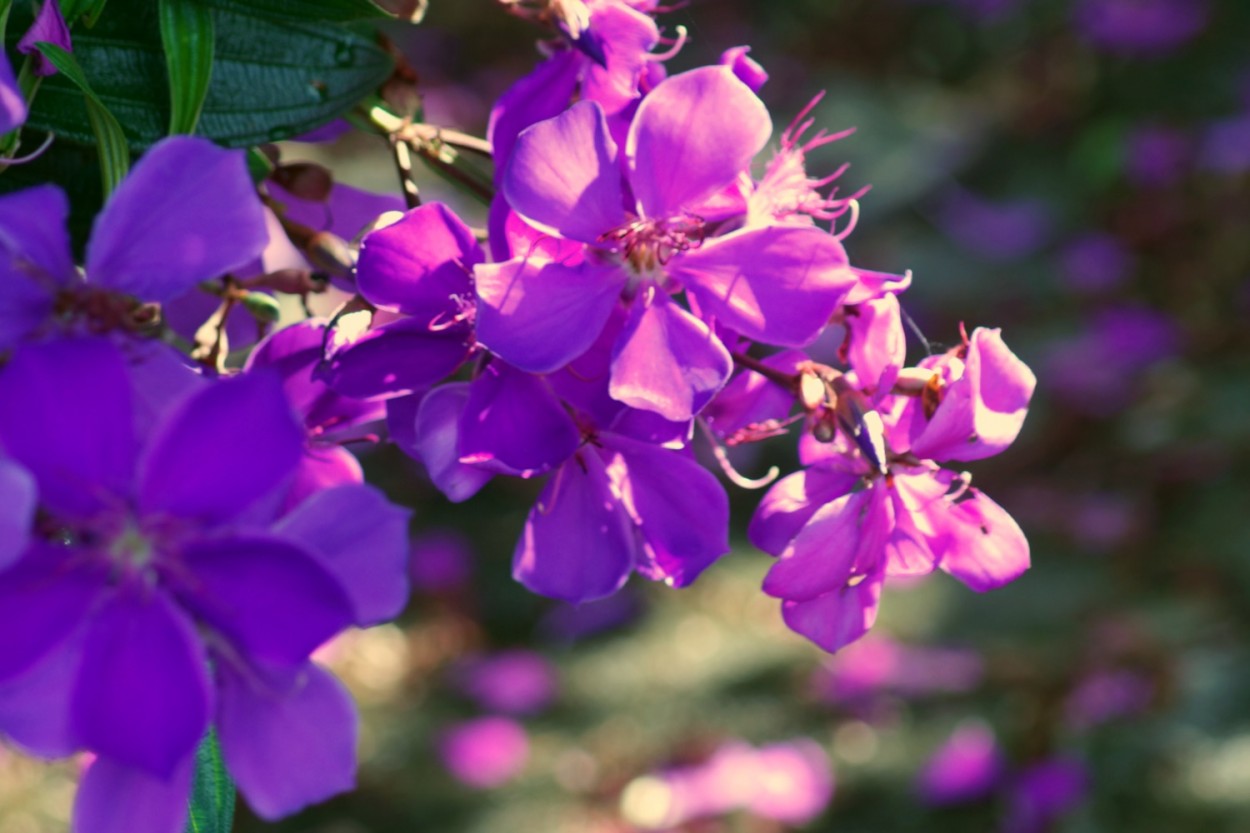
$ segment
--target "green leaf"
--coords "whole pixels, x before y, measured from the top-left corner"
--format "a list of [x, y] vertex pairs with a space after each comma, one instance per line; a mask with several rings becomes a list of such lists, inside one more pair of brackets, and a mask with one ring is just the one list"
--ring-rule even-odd
[[[343, 25], [344, 21], [382, 13], [365, 0], [250, 0], [183, 0], [208, 9], [216, 28], [212, 69], [196, 132], [227, 146], [241, 147], [284, 139], [314, 129], [345, 113], [383, 82], [393, 68], [390, 56], [370, 39]], [[119, 120], [132, 149], [141, 150], [163, 137], [171, 122], [169, 81], [157, 5], [149, 0], [109, 0], [107, 10], [94, 29], [74, 33], [74, 52], [82, 66], [88, 68], [98, 97]], [[59, 75], [45, 79], [26, 125], [31, 128], [56, 132], [62, 139], [83, 143], [93, 141], [92, 132], [84, 122], [73, 84]]]
[[233, 820], [235, 800], [235, 788], [225, 769], [216, 735], [211, 731], [198, 748], [196, 754], [196, 768], [193, 785], [186, 833], [229, 833]]
[[129, 169], [130, 156], [125, 136], [117, 120], [95, 93], [74, 56], [57, 45], [45, 42], [36, 44], [36, 48], [59, 70], [59, 77], [65, 77], [81, 91], [86, 107], [89, 123], [97, 144], [104, 194], [110, 194], [124, 177]]
[[209, 87], [212, 72], [215, 34], [213, 17], [210, 10], [195, 0], [159, 0], [160, 32], [165, 55], [170, 93], [171, 112], [169, 134], [194, 133]]

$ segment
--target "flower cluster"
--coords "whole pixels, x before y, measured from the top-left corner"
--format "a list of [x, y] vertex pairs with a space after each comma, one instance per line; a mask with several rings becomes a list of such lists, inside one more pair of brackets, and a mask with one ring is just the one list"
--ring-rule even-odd
[[[446, 205], [432, 202], [376, 219], [398, 202], [333, 187], [314, 169], [278, 165], [258, 193], [240, 153], [184, 136], [151, 147], [97, 216], [80, 269], [69, 249], [66, 196], [50, 184], [0, 198], [0, 733], [40, 754], [94, 753], [78, 798], [77, 830], [174, 833], [184, 822], [196, 748], [213, 729], [230, 775], [256, 812], [272, 819], [351, 786], [354, 770], [355, 711], [340, 684], [310, 657], [340, 630], [393, 618], [407, 603], [407, 516], [368, 484], [348, 444], [386, 431], [451, 501], [468, 500], [496, 475], [546, 479], [515, 546], [512, 574], [532, 592], [577, 603], [612, 595], [634, 574], [685, 587], [728, 550], [729, 501], [719, 478], [699, 461], [709, 451], [738, 484], [724, 449], [798, 430], [803, 469], [773, 484], [750, 525], [751, 541], [778, 558], [763, 583], [791, 628], [833, 652], [871, 627], [885, 578], [946, 571], [978, 591], [1007, 583], [1028, 567], [1028, 546], [1013, 520], [950, 464], [1000, 453], [1019, 434], [1036, 380], [993, 329], [977, 328], [953, 349], [908, 366], [900, 296], [912, 279], [853, 267], [845, 248], [862, 194], [844, 196], [805, 169], [808, 151], [847, 135], [816, 132], [805, 109], [766, 155], [774, 124], [758, 92], [768, 76], [739, 46], [718, 63], [669, 76], [663, 64], [683, 40], [665, 42], [647, 0], [555, 1], [512, 8], [547, 21], [558, 35], [543, 63], [500, 98], [491, 121], [496, 186], [487, 244]], [[273, 291], [344, 299], [329, 318], [309, 316], [265, 336], [245, 358], [236, 352], [278, 315]], [[759, 812], [806, 818], [827, 800], [828, 775], [816, 765], [813, 808]], [[334, 205], [332, 228], [318, 228], [309, 201]]]

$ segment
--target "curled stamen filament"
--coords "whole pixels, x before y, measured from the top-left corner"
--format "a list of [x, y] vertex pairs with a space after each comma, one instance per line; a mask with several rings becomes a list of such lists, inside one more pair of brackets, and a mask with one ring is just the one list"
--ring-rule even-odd
[[729, 459], [726, 450], [704, 420], [699, 418], [698, 422], [709, 441], [713, 455], [726, 477], [737, 486], [746, 489], [759, 489], [768, 486], [780, 476], [779, 466], [773, 465], [764, 476], [754, 479], [746, 477], [737, 471]]
[[858, 199], [852, 199], [847, 200], [846, 204], [850, 212], [850, 217], [845, 228], [839, 232], [836, 231], [831, 234], [836, 239], [841, 241], [851, 234], [857, 225], [859, 216], [860, 209]]
[[668, 60], [676, 55], [684, 46], [688, 38], [688, 31], [684, 25], [679, 25], [676, 27], [677, 37], [672, 40], [670, 48], [664, 52], [660, 53], [651, 53], [646, 56], [647, 61], [660, 62]]

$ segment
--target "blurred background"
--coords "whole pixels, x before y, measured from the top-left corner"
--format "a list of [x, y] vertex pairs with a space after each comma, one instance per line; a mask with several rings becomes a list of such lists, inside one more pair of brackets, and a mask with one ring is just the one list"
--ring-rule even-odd
[[[746, 545], [742, 531], [760, 494], [732, 488], [736, 549], [683, 592], [634, 580], [615, 598], [576, 608], [533, 597], [508, 577], [513, 545], [540, 484], [498, 479], [469, 504], [449, 505], [401, 453], [381, 447], [365, 459], [372, 480], [415, 511], [414, 603], [399, 623], [345, 636], [322, 652], [356, 694], [365, 716], [359, 790], [273, 826], [240, 811], [236, 829], [354, 833], [421, 831], [778, 833], [789, 830], [884, 831], [1247, 831], [1250, 820], [1250, 335], [1250, 2], [1227, 0], [696, 0], [659, 18], [670, 35], [685, 25], [691, 39], [668, 65], [670, 72], [716, 61], [725, 48], [744, 44], [772, 76], [761, 92], [779, 130], [821, 89], [817, 126], [858, 133], [812, 153], [808, 170], [818, 177], [850, 161], [841, 191], [872, 185], [848, 248], [857, 266], [916, 274], [903, 305], [936, 352], [958, 340], [958, 326], [997, 326], [1040, 379], [1023, 437], [1003, 458], [971, 465], [977, 484], [1018, 518], [1032, 542], [1033, 568], [1012, 586], [981, 597], [942, 575], [885, 591], [880, 622], [868, 638], [831, 658], [784, 629], [776, 604], [758, 590], [769, 559]], [[418, 75], [428, 122], [483, 134], [492, 100], [534, 65], [539, 31], [489, 0], [432, 0], [424, 25], [393, 33]], [[65, 829], [75, 764], [49, 768], [0, 749], [0, 833]], [[396, 190], [385, 145], [351, 134], [328, 146], [288, 145], [283, 158], [324, 159], [342, 180], [375, 190]], [[793, 441], [779, 438], [737, 461], [749, 475], [793, 463]], [[449, 200], [478, 226], [485, 212], [436, 178], [422, 176], [423, 198]]]

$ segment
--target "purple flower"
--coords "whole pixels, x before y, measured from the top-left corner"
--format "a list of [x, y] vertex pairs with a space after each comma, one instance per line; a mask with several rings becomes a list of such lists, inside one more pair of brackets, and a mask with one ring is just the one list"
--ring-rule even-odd
[[1155, 697], [1155, 685], [1145, 674], [1129, 669], [1099, 669], [1085, 677], [1069, 694], [1064, 706], [1065, 717], [1067, 724], [1079, 731], [1084, 731], [1114, 719], [1141, 713], [1146, 709]]
[[1199, 153], [1202, 166], [1206, 169], [1223, 175], [1238, 175], [1250, 169], [1250, 115], [1242, 115], [1213, 123], [1205, 131]]
[[36, 45], [42, 43], [49, 43], [68, 51], [72, 49], [69, 29], [59, 7], [58, 0], [44, 0], [31, 26], [19, 41], [16, 47], [21, 54], [34, 55], [33, 69], [36, 75], [46, 76], [55, 75], [59, 71], [37, 50]]
[[413, 540], [410, 550], [409, 574], [413, 588], [429, 592], [451, 591], [466, 585], [472, 574], [472, 552], [468, 541], [461, 534], [449, 529], [427, 532]]
[[515, 715], [535, 714], [545, 709], [555, 697], [557, 685], [556, 670], [546, 658], [536, 652], [517, 649], [483, 657], [466, 659], [454, 669], [453, 674], [459, 688], [485, 710]]
[[352, 786], [356, 719], [350, 698], [333, 677], [308, 661], [323, 641], [351, 624], [370, 624], [395, 615], [405, 602], [406, 517], [368, 486], [348, 486], [322, 491], [282, 518], [274, 514], [299, 461], [305, 439], [276, 377], [262, 373], [195, 387], [154, 412], [120, 350], [107, 341], [82, 338], [21, 347], [0, 374], [0, 400], [23, 404], [0, 412], [0, 444], [35, 478], [44, 525], [16, 564], [0, 574], [0, 631], [11, 636], [0, 643], [0, 730], [40, 755], [62, 755], [82, 747], [98, 755], [84, 776], [78, 799], [76, 829], [88, 833], [106, 829], [118, 801], [136, 808], [130, 828], [143, 833], [177, 833], [184, 824], [195, 748], [211, 724], [216, 727], [229, 773], [258, 814], [273, 819]]
[[962, 649], [904, 645], [884, 636], [873, 634], [837, 653], [817, 675], [814, 681], [819, 695], [832, 702], [842, 704], [865, 700], [880, 694], [892, 694], [909, 698], [971, 691], [980, 684], [984, 673], [982, 659], [974, 652]]
[[266, 237], [262, 212], [240, 151], [225, 151], [202, 139], [175, 136], [153, 146], [115, 191], [97, 217], [87, 246], [85, 281], [73, 264], [65, 224], [68, 208], [64, 193], [48, 184], [0, 197], [0, 277], [6, 288], [0, 295], [0, 350], [11, 348], [23, 339], [61, 329], [101, 331], [143, 327], [140, 302], [166, 302], [198, 284], [251, 260], [263, 247]]
[[1010, 789], [1010, 808], [1002, 829], [1006, 833], [1042, 833], [1050, 828], [1054, 821], [1075, 807], [1084, 799], [1089, 787], [1089, 775], [1084, 765], [1075, 759], [1057, 757], [1038, 762], [1020, 774]]
[[424, 390], [456, 370], [475, 350], [472, 268], [485, 258], [470, 229], [445, 205], [431, 202], [407, 213], [401, 220], [365, 236], [357, 265], [357, 285], [362, 296], [379, 310], [368, 328], [352, 336], [343, 325], [338, 328], [325, 363], [318, 371], [318, 377], [343, 395], [356, 398], [391, 397]]
[[1166, 187], [1173, 184], [1183, 176], [1189, 166], [1193, 151], [1193, 143], [1188, 135], [1176, 128], [1149, 124], [1140, 127], [1131, 132], [1127, 138], [1125, 167], [1128, 178], [1137, 185], [1145, 187]]
[[25, 468], [13, 461], [0, 456], [0, 572], [8, 568], [21, 556], [27, 545], [37, 503], [37, 491], [35, 482]]
[[1081, 236], [1069, 242], [1061, 252], [1061, 259], [1063, 279], [1068, 288], [1080, 293], [1100, 293], [1115, 289], [1124, 283], [1132, 267], [1131, 255], [1115, 236], [1109, 234], [1093, 232]]
[[1077, 0], [1073, 12], [1074, 22], [1089, 41], [1099, 48], [1113, 54], [1137, 57], [1158, 57], [1173, 51], [1197, 36], [1206, 26], [1209, 12], [1207, 0]]
[[706, 67], [666, 79], [642, 101], [631, 123], [624, 155], [625, 177], [601, 107], [584, 101], [557, 117], [530, 127], [519, 137], [502, 184], [511, 207], [535, 227], [577, 245], [573, 258], [546, 260], [526, 256], [476, 269], [478, 338], [485, 347], [523, 370], [546, 374], [567, 364], [592, 346], [622, 299], [629, 307], [628, 323], [612, 350], [611, 393], [617, 400], [676, 421], [690, 419], [723, 386], [731, 371], [728, 353], [706, 323], [669, 299], [670, 292], [683, 288], [700, 314], [755, 340], [797, 346], [815, 337], [854, 281], [838, 240], [813, 227], [746, 228], [716, 236], [699, 214], [704, 204], [739, 178], [768, 138], [772, 125], [761, 101], [726, 67]]
[[965, 249], [993, 261], [1008, 261], [1020, 259], [1037, 251], [1050, 235], [1051, 221], [1045, 205], [1035, 200], [1011, 200], [992, 202], [970, 192], [958, 190], [948, 196], [940, 206], [938, 223], [943, 230]]
[[440, 759], [451, 775], [468, 786], [479, 789], [495, 788], [517, 777], [524, 768], [529, 758], [529, 741], [526, 731], [520, 723], [505, 717], [487, 716], [453, 725], [442, 732], [437, 744]]
[[768, 74], [759, 63], [749, 57], [750, 46], [738, 46], [725, 50], [721, 56], [720, 63], [731, 68], [737, 78], [749, 87], [753, 92], [758, 93], [768, 79]]
[[1004, 774], [1005, 762], [993, 732], [988, 726], [978, 722], [970, 722], [959, 726], [926, 763], [917, 778], [917, 786], [925, 803], [937, 806], [967, 802], [987, 797], [996, 789]]

